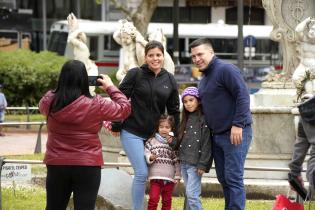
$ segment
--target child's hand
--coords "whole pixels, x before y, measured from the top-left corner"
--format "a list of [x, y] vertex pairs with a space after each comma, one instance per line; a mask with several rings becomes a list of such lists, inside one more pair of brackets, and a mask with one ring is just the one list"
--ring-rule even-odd
[[116, 132], [110, 131], [110, 134], [115, 137], [119, 137], [120, 136], [120, 132]]
[[174, 183], [176, 184], [180, 183], [180, 179], [174, 179]]
[[169, 134], [166, 139], [169, 144], [173, 142], [174, 133], [173, 132], [169, 132]]
[[201, 176], [206, 172], [204, 170], [200, 169], [198, 169], [197, 172], [199, 176]]
[[169, 136], [166, 138], [166, 139], [169, 145], [170, 144], [171, 144], [173, 140], [173, 137]]
[[153, 154], [151, 155], [150, 156], [149, 160], [152, 161], [156, 160], [157, 156]]

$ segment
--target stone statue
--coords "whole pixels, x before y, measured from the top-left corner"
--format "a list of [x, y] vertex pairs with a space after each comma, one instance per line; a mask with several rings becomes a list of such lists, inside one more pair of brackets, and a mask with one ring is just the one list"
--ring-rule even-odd
[[121, 50], [120, 51], [120, 57], [119, 68], [116, 74], [116, 78], [120, 81], [123, 79], [129, 69], [139, 66], [138, 65], [136, 54], [136, 44], [135, 40], [136, 36], [136, 33], [139, 33], [135, 27], [134, 26], [132, 22], [128, 22], [127, 20], [123, 19], [124, 20], [119, 20], [120, 28], [116, 31], [114, 32], [113, 37], [116, 42], [122, 46]]
[[149, 33], [148, 37], [148, 41], [144, 39], [142, 35], [139, 33], [137, 33], [136, 40], [136, 53], [139, 66], [140, 65], [144, 64], [145, 61], [144, 57], [145, 55], [144, 50], [145, 46], [148, 42], [149, 41], [155, 40], [160, 42], [163, 44], [164, 48], [164, 61], [163, 68], [170, 72], [170, 73], [174, 74], [175, 70], [175, 66], [173, 61], [171, 57], [167, 51], [166, 50], [166, 38], [163, 33], [163, 30], [160, 28], [159, 27], [156, 31]]
[[298, 49], [300, 62], [293, 74], [292, 79], [297, 89], [297, 93], [298, 97], [302, 97], [306, 94], [310, 94], [314, 95], [315, 91], [315, 17], [308, 17], [296, 26], [295, 30], [297, 34], [298, 42]]
[[[126, 74], [129, 69], [140, 66], [145, 63], [145, 54], [144, 50], [145, 46], [148, 42], [135, 27], [132, 22], [128, 22], [127, 20], [123, 19], [124, 20], [119, 20], [120, 26], [118, 30], [114, 32], [113, 37], [116, 42], [122, 46], [120, 53], [120, 61], [119, 68], [116, 74], [117, 79], [121, 81]], [[159, 41], [163, 44], [164, 48], [164, 63], [163, 68], [164, 68], [171, 73], [174, 74], [175, 68], [174, 64], [171, 57], [166, 50], [166, 39], [163, 33], [162, 29], [157, 29], [154, 33], [150, 33], [148, 39], [149, 41], [154, 40]]]
[[[74, 59], [78, 60], [84, 63], [86, 67], [87, 72], [89, 76], [97, 76], [98, 74], [98, 68], [94, 62], [89, 58], [90, 54], [90, 53], [89, 49], [86, 43], [87, 39], [85, 33], [80, 30], [77, 18], [75, 16], [73, 13], [70, 13], [67, 18], [69, 31], [68, 38], [67, 42], [73, 47], [73, 51]], [[95, 89], [94, 85], [89, 87], [91, 95], [95, 95]]]

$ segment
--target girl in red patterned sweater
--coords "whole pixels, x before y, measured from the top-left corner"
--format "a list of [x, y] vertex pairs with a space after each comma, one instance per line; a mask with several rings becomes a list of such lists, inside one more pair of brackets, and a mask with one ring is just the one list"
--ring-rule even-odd
[[178, 159], [176, 153], [170, 145], [174, 141], [173, 136], [173, 132], [175, 128], [175, 122], [173, 117], [168, 115], [162, 115], [160, 118], [156, 128], [156, 132], [154, 136], [147, 141], [145, 145], [145, 156], [147, 161], [149, 165], [149, 174], [148, 178], [150, 181], [150, 190], [149, 195], [148, 210], [156, 210], [159, 202], [160, 196], [162, 197], [162, 210], [171, 210], [172, 194], [175, 184], [179, 182], [180, 178], [180, 168]]

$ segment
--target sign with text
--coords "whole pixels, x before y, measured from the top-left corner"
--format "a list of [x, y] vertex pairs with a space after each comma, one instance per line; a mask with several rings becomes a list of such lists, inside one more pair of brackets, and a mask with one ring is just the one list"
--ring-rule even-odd
[[1, 180], [8, 181], [30, 181], [31, 179], [31, 168], [30, 164], [5, 164], [2, 168], [1, 176]]

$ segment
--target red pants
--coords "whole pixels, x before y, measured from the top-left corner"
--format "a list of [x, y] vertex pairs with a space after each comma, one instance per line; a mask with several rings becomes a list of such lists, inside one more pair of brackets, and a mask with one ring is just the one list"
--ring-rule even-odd
[[148, 210], [156, 210], [159, 202], [160, 196], [161, 194], [162, 198], [162, 210], [171, 210], [172, 198], [172, 194], [175, 184], [175, 183], [169, 181], [161, 180], [151, 180], [150, 183], [149, 201], [148, 204]]

